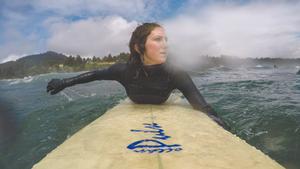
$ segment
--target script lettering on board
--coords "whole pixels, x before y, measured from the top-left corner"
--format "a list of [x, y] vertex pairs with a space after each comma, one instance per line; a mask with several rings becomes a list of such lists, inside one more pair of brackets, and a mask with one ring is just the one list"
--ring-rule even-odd
[[154, 135], [149, 139], [145, 139], [136, 141], [127, 146], [127, 148], [135, 152], [140, 153], [163, 153], [163, 152], [167, 153], [175, 151], [180, 151], [182, 150], [182, 146], [178, 144], [165, 144], [163, 140], [167, 140], [171, 138], [171, 136], [167, 136], [161, 126], [160, 126], [156, 123], [143, 123], [145, 129], [144, 130], [132, 129], [131, 132], [142, 133], [150, 133]]

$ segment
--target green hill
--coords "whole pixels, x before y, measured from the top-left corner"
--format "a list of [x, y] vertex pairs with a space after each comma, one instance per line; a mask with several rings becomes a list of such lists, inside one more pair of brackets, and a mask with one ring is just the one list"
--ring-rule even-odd
[[49, 67], [60, 64], [62, 64], [67, 60], [67, 56], [50, 51], [47, 51], [49, 52], [39, 54], [31, 55], [21, 58], [15, 61], [5, 62], [7, 63], [0, 64], [0, 79], [15, 78], [22, 78], [26, 76], [40, 74], [49, 72]]
[[15, 61], [5, 62], [7, 63], [0, 64], [0, 79], [22, 78], [27, 76], [31, 76], [41, 74], [53, 72], [67, 72], [86, 71], [103, 68], [111, 65], [115, 63], [123, 63], [127, 61], [130, 53], [120, 53], [119, 55], [113, 56], [110, 53], [108, 56], [98, 57], [94, 56], [93, 58], [83, 58], [79, 55], [66, 57], [65, 55], [50, 51], [47, 52], [39, 54], [26, 56]]

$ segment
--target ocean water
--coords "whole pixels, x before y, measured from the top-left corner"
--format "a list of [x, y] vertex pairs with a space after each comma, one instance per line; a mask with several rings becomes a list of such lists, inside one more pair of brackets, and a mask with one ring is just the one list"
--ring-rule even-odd
[[[109, 109], [126, 97], [125, 91], [121, 85], [113, 81], [96, 81], [71, 87], [56, 95], [52, 96], [46, 93], [47, 82], [53, 78], [61, 78], [74, 76], [79, 73], [51, 73], [22, 79], [2, 80], [0, 82], [0, 169], [29, 169], [48, 153], [77, 131], [99, 117]], [[300, 163], [300, 75], [296, 75], [297, 67], [280, 67], [276, 69], [272, 67], [258, 65], [253, 67], [228, 68], [223, 66], [209, 69], [205, 71], [192, 73], [193, 80], [202, 94], [218, 113], [232, 128], [231, 132], [242, 138], [284, 166], [289, 169], [300, 169]]]

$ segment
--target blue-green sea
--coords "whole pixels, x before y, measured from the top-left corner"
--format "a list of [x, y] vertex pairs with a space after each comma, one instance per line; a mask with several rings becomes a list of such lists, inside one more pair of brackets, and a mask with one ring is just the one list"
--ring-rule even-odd
[[[53, 78], [62, 78], [74, 76], [80, 73], [56, 73], [46, 74], [20, 79], [0, 80], [0, 169], [29, 169], [51, 151], [69, 137], [114, 106], [122, 99], [126, 98], [125, 90], [119, 83], [112, 81], [96, 81], [71, 87], [56, 95], [50, 95], [46, 93], [47, 82]], [[232, 128], [231, 132], [246, 140], [250, 144], [254, 146], [284, 166], [289, 169], [300, 169], [300, 75], [295, 75], [299, 67], [289, 66], [274, 68], [270, 66], [259, 65], [230, 68], [222, 66], [191, 74], [193, 80], [202, 94], [218, 113]]]

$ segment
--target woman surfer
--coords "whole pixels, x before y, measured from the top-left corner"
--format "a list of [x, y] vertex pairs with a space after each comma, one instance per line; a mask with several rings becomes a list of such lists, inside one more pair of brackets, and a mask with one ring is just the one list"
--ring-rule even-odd
[[168, 98], [173, 90], [176, 89], [180, 90], [187, 99], [194, 109], [200, 110], [206, 114], [225, 129], [229, 129], [229, 127], [219, 118], [217, 114], [208, 103], [207, 103], [198, 90], [190, 77], [186, 72], [168, 64], [167, 59], [167, 39], [164, 28], [160, 25], [156, 23], [144, 23], [136, 28], [132, 34], [129, 44], [130, 52], [130, 57], [127, 63], [118, 63], [113, 65], [108, 68], [104, 69], [87, 72], [74, 77], [62, 79], [53, 79], [48, 83], [47, 90], [52, 95], [57, 93], [67, 87], [82, 83], [85, 83], [97, 80], [115, 80], [124, 86], [128, 97], [134, 102], [138, 104], [160, 104], [165, 102]]

